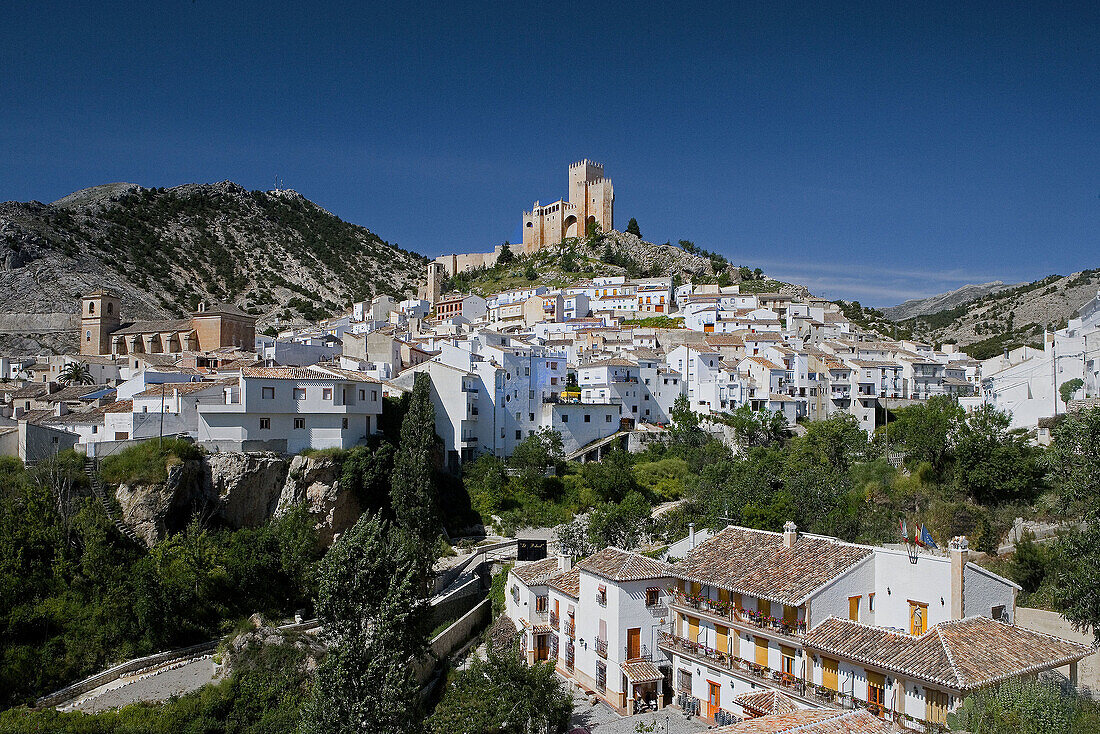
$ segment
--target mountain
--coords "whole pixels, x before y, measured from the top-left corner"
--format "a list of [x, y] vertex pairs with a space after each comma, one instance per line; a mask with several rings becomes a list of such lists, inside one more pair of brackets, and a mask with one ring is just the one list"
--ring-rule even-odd
[[347, 307], [352, 301], [382, 293], [398, 296], [415, 291], [426, 260], [387, 242], [369, 230], [343, 221], [294, 191], [249, 191], [230, 181], [211, 184], [188, 184], [167, 189], [147, 188], [128, 183], [113, 183], [78, 191], [50, 204], [0, 202], [0, 352], [12, 354], [74, 349], [81, 295], [100, 287], [120, 295], [124, 320], [180, 317], [194, 310], [200, 301], [230, 303], [258, 316], [259, 329], [281, 321], [322, 318]]
[[898, 321], [951, 309], [957, 306], [995, 292], [1018, 287], [1026, 284], [1006, 285], [1001, 280], [982, 284], [968, 284], [954, 290], [925, 298], [908, 300], [896, 306], [881, 309], [886, 317], [894, 321]]
[[984, 359], [1024, 344], [1040, 345], [1044, 327], [1061, 328], [1075, 315], [1080, 307], [1097, 295], [1100, 284], [1100, 269], [1077, 272], [1066, 276], [1054, 275], [1029, 283], [996, 289], [943, 310], [898, 320], [899, 332], [903, 329], [917, 338], [938, 343], [951, 342], [959, 344], [967, 353], [979, 359]]

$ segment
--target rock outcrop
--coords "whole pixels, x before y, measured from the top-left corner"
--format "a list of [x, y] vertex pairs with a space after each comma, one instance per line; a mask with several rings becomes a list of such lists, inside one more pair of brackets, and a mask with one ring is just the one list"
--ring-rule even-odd
[[168, 467], [168, 477], [164, 483], [152, 484], [122, 484], [117, 487], [115, 496], [121, 508], [123, 520], [150, 548], [170, 534], [183, 529], [195, 513], [208, 513], [211, 508], [211, 497], [203, 491], [203, 480], [204, 468], [201, 460], [189, 460]]
[[330, 456], [321, 456], [298, 455], [292, 460], [276, 511], [276, 515], [281, 515], [297, 505], [304, 504], [310, 516], [314, 520], [320, 543], [329, 547], [337, 538], [357, 521], [362, 512], [362, 508], [354, 492], [342, 489], [340, 479], [342, 468], [338, 460]]
[[270, 452], [227, 452], [212, 454], [205, 458], [205, 484], [209, 494], [216, 502], [218, 516], [233, 528], [256, 527], [264, 524], [275, 512], [287, 478], [288, 470], [288, 460], [278, 454]]

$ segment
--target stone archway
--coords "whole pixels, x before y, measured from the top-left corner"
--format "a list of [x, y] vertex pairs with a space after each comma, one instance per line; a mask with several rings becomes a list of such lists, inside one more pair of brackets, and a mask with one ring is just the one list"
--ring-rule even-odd
[[576, 215], [568, 215], [563, 222], [563, 237], [568, 238], [573, 238], [578, 237], [578, 221]]

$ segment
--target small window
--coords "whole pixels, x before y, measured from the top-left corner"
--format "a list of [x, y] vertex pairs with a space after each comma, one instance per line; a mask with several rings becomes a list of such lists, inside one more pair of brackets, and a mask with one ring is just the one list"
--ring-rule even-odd
[[584, 422], [586, 423], [590, 423], [591, 421], [591, 415], [589, 414], [585, 414], [584, 417]]
[[608, 415], [605, 415], [605, 422], [609, 423], [612, 422], [612, 417], [610, 414], [606, 414]]
[[262, 430], [266, 430], [270, 429], [270, 418], [259, 418], [259, 428]]
[[294, 388], [293, 393], [293, 398], [296, 400], [306, 400], [306, 388]]
[[365, 390], [361, 389], [358, 392], [358, 396], [359, 400], [365, 400]]
[[373, 401], [377, 401], [378, 399], [378, 394], [377, 390], [372, 390], [371, 393], [371, 400]]
[[331, 387], [323, 388], [323, 400], [331, 400], [333, 395], [333, 391]]
[[651, 607], [655, 606], [659, 603], [660, 595], [660, 589], [657, 587], [650, 587], [646, 589], [646, 598], [645, 602], [647, 607]]
[[533, 422], [535, 420], [534, 413], [529, 413], [529, 421]]
[[275, 399], [275, 388], [272, 386], [268, 386], [266, 387], [262, 387], [261, 394], [262, 399]]
[[568, 422], [569, 418], [569, 415], [567, 414], [563, 414], [562, 417], [562, 422], [564, 423]]
[[343, 416], [342, 421], [342, 427], [343, 431], [348, 429], [348, 418]]
[[548, 596], [537, 596], [536, 599], [536, 612], [541, 614], [548, 612]]
[[106, 312], [110, 315], [113, 311], [113, 303], [109, 302], [108, 302], [106, 308]]
[[293, 425], [294, 429], [305, 429], [305, 418], [294, 418], [294, 422]]
[[530, 374], [530, 368], [525, 366], [524, 371], [525, 376], [529, 376]]
[[522, 436], [522, 434], [521, 430], [516, 430], [515, 433], [515, 439], [520, 440]]
[[88, 310], [89, 314], [94, 314], [95, 310], [95, 306], [94, 302], [90, 302]]

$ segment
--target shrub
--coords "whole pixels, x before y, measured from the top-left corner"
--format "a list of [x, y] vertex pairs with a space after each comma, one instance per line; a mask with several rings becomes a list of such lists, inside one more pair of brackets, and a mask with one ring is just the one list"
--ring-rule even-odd
[[200, 458], [201, 450], [193, 444], [183, 439], [151, 439], [140, 444], [128, 447], [118, 453], [105, 457], [100, 464], [100, 473], [103, 480], [111, 484], [156, 484], [166, 481], [168, 467], [185, 461]]

